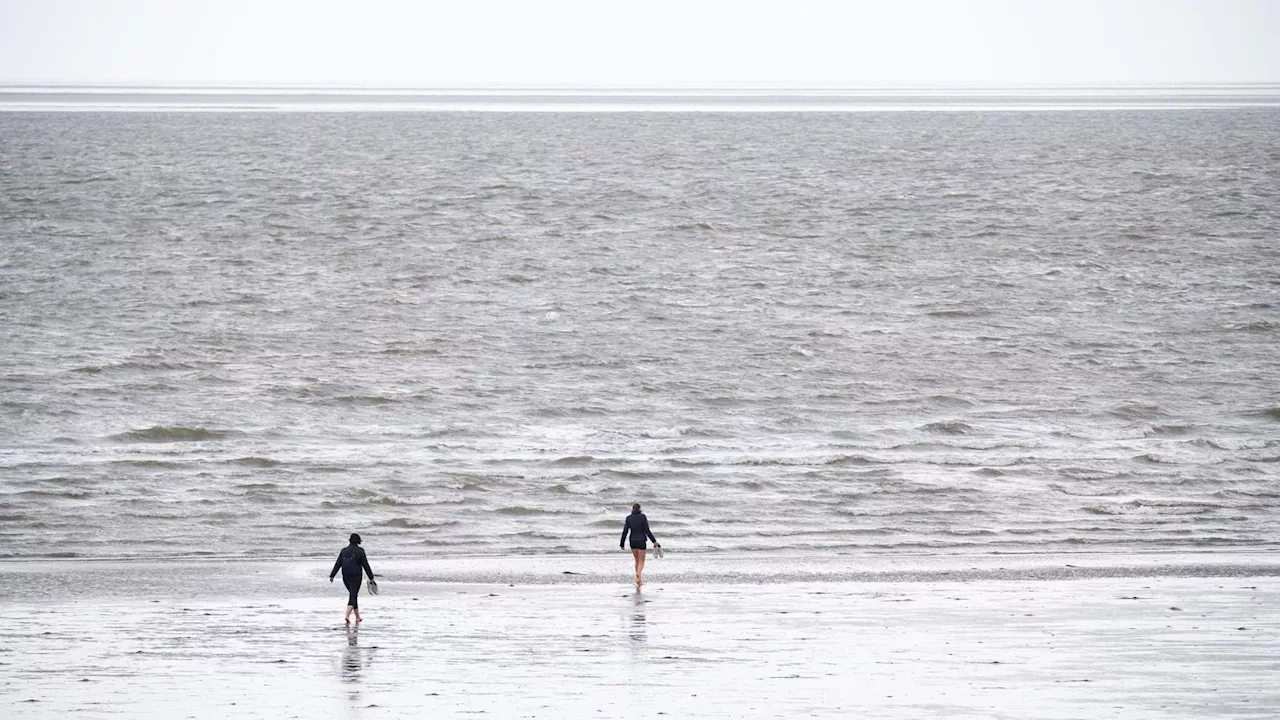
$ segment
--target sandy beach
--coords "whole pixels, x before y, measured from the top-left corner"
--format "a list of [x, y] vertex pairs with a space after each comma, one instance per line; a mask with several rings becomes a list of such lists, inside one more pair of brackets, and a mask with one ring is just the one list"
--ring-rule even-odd
[[[803, 558], [668, 558], [655, 562], [640, 594], [623, 582], [617, 557], [480, 558], [373, 562], [383, 579], [381, 595], [362, 598], [366, 621], [356, 629], [342, 626], [342, 590], [325, 582], [329, 563], [8, 563], [0, 566], [0, 697], [7, 717], [306, 718], [510, 717], [591, 718], [637, 712], [681, 718], [728, 717], [1273, 718], [1280, 696], [1273, 679], [1280, 668], [1280, 575], [1264, 557], [1178, 556], [1159, 558], [927, 558], [866, 561], [859, 579], [837, 579], [836, 563]], [[713, 566], [734, 577], [707, 578]]]

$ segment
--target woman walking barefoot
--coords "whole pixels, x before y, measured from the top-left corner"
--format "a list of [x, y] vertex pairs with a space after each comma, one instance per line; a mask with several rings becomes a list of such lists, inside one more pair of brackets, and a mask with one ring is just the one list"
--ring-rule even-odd
[[341, 570], [344, 584], [349, 593], [349, 597], [344, 620], [349, 626], [351, 616], [354, 612], [357, 624], [363, 621], [359, 611], [357, 597], [363, 580], [361, 573], [362, 569], [368, 575], [371, 585], [375, 583], [374, 577], [361, 544], [360, 534], [352, 533], [349, 539], [349, 545], [341, 550], [330, 575], [329, 581], [332, 582], [336, 574]]
[[630, 537], [630, 545], [634, 559], [635, 567], [635, 583], [638, 590], [642, 584], [642, 574], [645, 563], [646, 551], [646, 538], [654, 543], [655, 548], [661, 548], [660, 544], [653, 535], [650, 530], [646, 516], [642, 513], [639, 502], [632, 505], [632, 512], [625, 520], [620, 541], [620, 548], [624, 547], [629, 533]]

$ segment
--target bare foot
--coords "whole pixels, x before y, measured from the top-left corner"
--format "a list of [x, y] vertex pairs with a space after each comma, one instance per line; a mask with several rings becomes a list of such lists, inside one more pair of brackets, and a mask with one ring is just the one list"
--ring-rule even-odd
[[348, 618], [344, 618], [344, 620], [345, 624], [349, 626], [351, 624], [349, 616]]

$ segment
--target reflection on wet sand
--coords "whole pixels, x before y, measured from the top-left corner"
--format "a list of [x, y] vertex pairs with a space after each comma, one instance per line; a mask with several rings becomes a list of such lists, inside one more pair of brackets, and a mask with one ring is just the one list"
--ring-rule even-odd
[[366, 667], [372, 659], [372, 652], [377, 646], [361, 648], [359, 644], [359, 631], [357, 625], [350, 625], [345, 628], [346, 645], [342, 652], [340, 673], [343, 682], [348, 685], [347, 698], [351, 707], [355, 707], [357, 702], [361, 699], [361, 690], [364, 685]]
[[347, 646], [344, 650], [343, 655], [342, 668], [344, 679], [349, 682], [359, 680], [359, 674], [362, 668], [362, 660], [358, 645], [358, 630], [356, 626], [348, 626], [346, 630]]
[[[411, 599], [379, 596], [376, 623], [340, 631], [329, 596], [287, 599], [268, 605], [222, 597], [206, 600], [0, 602], [0, 705], [7, 720], [41, 720], [107, 712], [121, 717], [271, 720], [293, 716], [322, 718], [529, 717], [586, 720], [616, 714], [620, 692], [629, 697], [642, 676], [646, 712], [690, 720], [730, 717], [873, 717], [896, 720], [924, 717], [1165, 717], [1168, 707], [1195, 718], [1261, 718], [1280, 703], [1280, 686], [1258, 682], [1258, 668], [1273, 666], [1280, 643], [1280, 576], [1148, 577], [1010, 582], [952, 581], [880, 583], [673, 584], [634, 594], [627, 585], [570, 587], [452, 586], [419, 589]], [[247, 614], [253, 625], [228, 624], [231, 614]]]
[[643, 598], [641, 591], [637, 591], [633, 597], [633, 610], [631, 615], [630, 630], [630, 638], [633, 644], [638, 644], [646, 642], [646, 620], [645, 607], [648, 601]]

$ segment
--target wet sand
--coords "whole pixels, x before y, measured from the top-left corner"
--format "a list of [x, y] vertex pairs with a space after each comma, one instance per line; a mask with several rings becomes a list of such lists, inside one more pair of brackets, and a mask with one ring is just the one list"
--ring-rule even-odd
[[[896, 560], [871, 579], [814, 581], [826, 566], [795, 559], [671, 558], [651, 563], [649, 581], [639, 594], [623, 582], [625, 558], [534, 558], [377, 562], [383, 593], [362, 599], [366, 621], [356, 629], [342, 626], [343, 589], [325, 582], [329, 563], [7, 563], [0, 566], [0, 701], [8, 718], [90, 717], [397, 718], [419, 717], [586, 718], [663, 714], [674, 718], [921, 717], [1048, 718], [1272, 718], [1280, 704], [1280, 575], [1256, 556], [1241, 562], [1164, 562], [1179, 571], [1140, 571], [1159, 562], [1046, 562], [1004, 558], [922, 561], [905, 575]], [[706, 580], [709, 567], [728, 567], [737, 578]], [[469, 572], [488, 582], [437, 582]], [[1058, 575], [1028, 572], [1052, 566], [1067, 571]]]

